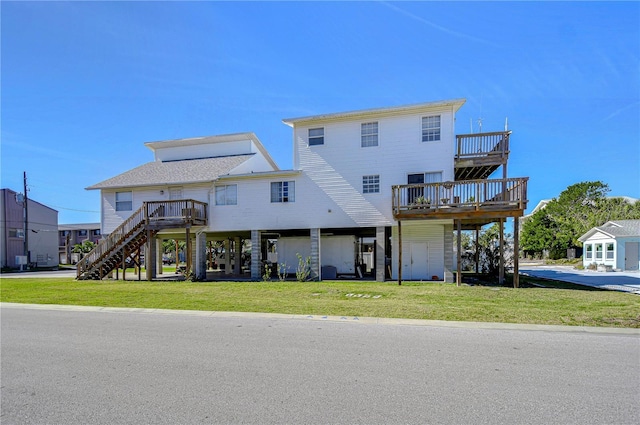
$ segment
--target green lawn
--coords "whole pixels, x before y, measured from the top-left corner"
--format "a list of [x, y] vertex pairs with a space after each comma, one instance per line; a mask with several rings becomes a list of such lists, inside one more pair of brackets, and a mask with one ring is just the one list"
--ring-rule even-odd
[[640, 296], [610, 291], [594, 291], [573, 289], [517, 288], [470, 286], [457, 287], [453, 284], [404, 282], [401, 287], [393, 282], [348, 281], [298, 282], [212, 282], [82, 281], [63, 278], [33, 279], [18, 279], [6, 278], [0, 280], [0, 302], [55, 304], [217, 311], [267, 312], [314, 315], [403, 318], [462, 321], [624, 327], [640, 328]]

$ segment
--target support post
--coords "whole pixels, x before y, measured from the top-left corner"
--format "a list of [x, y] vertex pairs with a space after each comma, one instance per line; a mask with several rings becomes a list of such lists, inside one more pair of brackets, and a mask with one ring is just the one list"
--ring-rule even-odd
[[513, 232], [514, 232], [513, 239], [514, 237], [513, 256], [513, 284], [514, 288], [519, 288], [519, 218], [514, 216]]
[[197, 233], [196, 232], [195, 247], [195, 275], [197, 280], [206, 280], [207, 260], [207, 247], [206, 234], [202, 231]]
[[156, 277], [156, 243], [155, 239], [151, 230], [147, 230], [147, 240], [145, 252], [145, 256], [146, 280], [149, 281]]
[[376, 281], [382, 282], [385, 281], [385, 260], [386, 256], [385, 243], [385, 227], [383, 226], [381, 227], [376, 227], [376, 239], [375, 252], [376, 260], [375, 258]]
[[479, 242], [480, 226], [476, 225], [475, 232], [475, 246], [474, 244], [475, 251], [474, 255], [475, 265], [475, 273], [479, 275], [480, 269], [480, 255]]
[[224, 252], [225, 258], [224, 256], [225, 263], [224, 274], [227, 275], [231, 274], [231, 270], [230, 251], [230, 241], [228, 238], [223, 241], [224, 248]]
[[261, 245], [261, 232], [258, 230], [251, 230], [251, 280], [259, 280], [261, 277], [261, 256], [262, 252]]
[[454, 253], [453, 255], [454, 247], [454, 224], [453, 222], [450, 224], [446, 224], [443, 226], [444, 236], [444, 283], [454, 283]]
[[502, 285], [504, 284], [504, 219], [501, 218], [499, 222], [499, 284]]
[[321, 272], [321, 237], [320, 228], [311, 228], [310, 231], [310, 245], [311, 243], [310, 267], [311, 271], [310, 276], [311, 279], [318, 281], [322, 279]]
[[185, 233], [186, 239], [186, 259], [185, 257], [186, 265], [186, 271], [187, 275], [191, 270], [192, 266], [192, 251], [191, 240], [190, 227], [191, 226], [187, 225]]
[[398, 285], [400, 286], [402, 283], [402, 237], [401, 222], [402, 221], [398, 220]]
[[156, 264], [157, 274], [163, 275], [163, 244], [162, 239], [157, 238], [156, 241], [156, 259], [157, 263]]
[[456, 284], [458, 287], [461, 286], [462, 280], [462, 264], [461, 245], [462, 247], [461, 238], [461, 220], [457, 218], [456, 222], [457, 238], [457, 255], [456, 278]]
[[241, 275], [242, 257], [242, 242], [240, 237], [234, 237], [234, 266], [233, 270], [234, 275], [239, 276]]

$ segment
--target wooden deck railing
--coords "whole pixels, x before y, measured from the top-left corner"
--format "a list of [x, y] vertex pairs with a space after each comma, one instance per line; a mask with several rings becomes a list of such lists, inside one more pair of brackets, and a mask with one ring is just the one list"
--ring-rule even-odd
[[109, 234], [108, 237], [100, 241], [93, 250], [86, 254], [77, 264], [77, 277], [79, 277], [92, 266], [91, 265], [111, 254], [114, 250], [119, 248], [135, 232], [142, 226], [154, 222], [160, 222], [166, 220], [181, 220], [195, 224], [207, 224], [207, 204], [203, 202], [192, 200], [173, 200], [171, 201], [160, 201], [146, 202], [120, 225]]
[[487, 211], [503, 209], [525, 210], [527, 201], [527, 184], [528, 178], [507, 178], [509, 179], [472, 180], [423, 184], [397, 185], [392, 187], [393, 196], [392, 201], [393, 214], [397, 217], [405, 213], [415, 212], [427, 215], [431, 212], [441, 214], [446, 211], [452, 214], [457, 212], [482, 211]]
[[456, 159], [467, 159], [477, 157], [481, 157], [489, 155], [496, 155], [505, 156], [509, 151], [509, 137], [512, 131], [504, 131], [500, 132], [493, 132], [472, 134], [456, 135], [457, 142]]

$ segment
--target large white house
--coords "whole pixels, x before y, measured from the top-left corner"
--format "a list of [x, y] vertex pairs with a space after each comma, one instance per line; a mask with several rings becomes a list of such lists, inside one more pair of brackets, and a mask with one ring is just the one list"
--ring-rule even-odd
[[[101, 230], [106, 239], [79, 267], [78, 278], [102, 278], [142, 246], [146, 246], [147, 278], [155, 277], [160, 259], [159, 242], [164, 239], [187, 239], [188, 260], [198, 278], [207, 278], [207, 242], [223, 241], [227, 255], [239, 260], [242, 241], [250, 241], [250, 277], [258, 280], [262, 272], [260, 265], [270, 257], [295, 268], [299, 256], [310, 259], [311, 277], [322, 279], [322, 270], [357, 275], [370, 269], [377, 280], [402, 277], [412, 280], [453, 280], [453, 244], [454, 223], [465, 229], [510, 217], [520, 217], [526, 207], [526, 178], [506, 179], [509, 131], [456, 136], [454, 131], [455, 115], [464, 99], [284, 119], [293, 132], [293, 170], [280, 170], [254, 133], [244, 133], [145, 143], [153, 152], [155, 160], [87, 188], [101, 191]], [[243, 263], [235, 259], [224, 272], [241, 274]], [[488, 180], [489, 175], [502, 165], [502, 179]]]

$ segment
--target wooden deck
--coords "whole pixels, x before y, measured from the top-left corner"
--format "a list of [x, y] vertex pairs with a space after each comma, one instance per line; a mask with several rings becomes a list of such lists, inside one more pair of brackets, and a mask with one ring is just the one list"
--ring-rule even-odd
[[433, 219], [457, 219], [469, 222], [489, 222], [496, 219], [510, 217], [519, 217], [523, 215], [527, 205], [527, 186], [528, 178], [508, 178], [510, 179], [472, 180], [423, 184], [399, 185], [393, 186], [392, 207], [394, 218], [398, 220]]
[[456, 181], [465, 180], [473, 180], [486, 179], [492, 173], [501, 166], [506, 166], [509, 154], [509, 140], [511, 131], [504, 131], [500, 132], [494, 132], [459, 135], [456, 136], [456, 149], [454, 165]]

